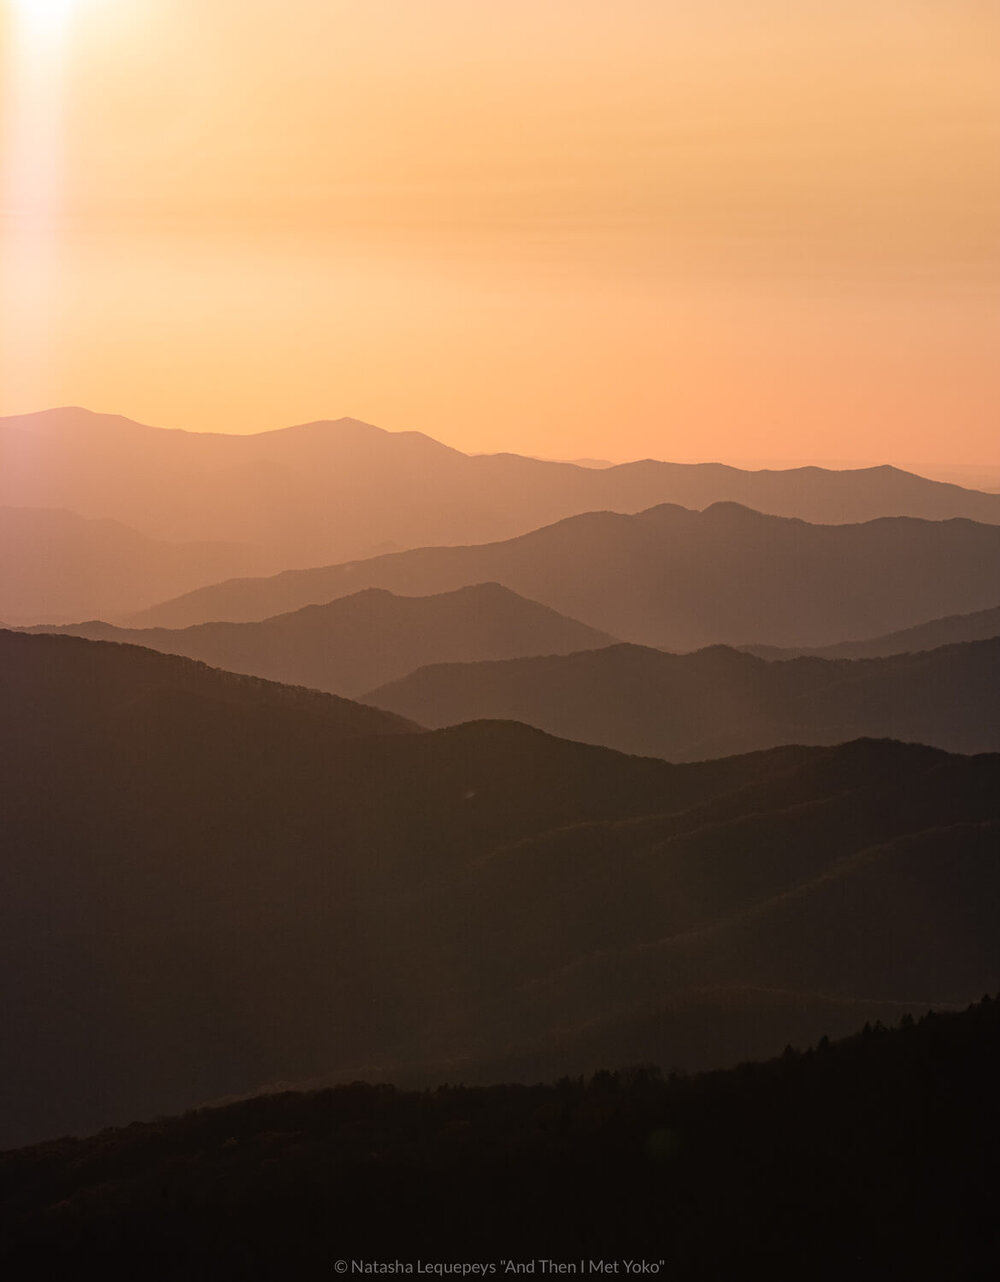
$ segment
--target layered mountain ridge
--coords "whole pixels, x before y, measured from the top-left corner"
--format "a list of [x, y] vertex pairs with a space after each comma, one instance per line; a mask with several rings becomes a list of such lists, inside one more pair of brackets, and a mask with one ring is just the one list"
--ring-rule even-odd
[[0, 1143], [11, 1144], [182, 1108], [277, 1081], [340, 1080], [381, 1072], [403, 1083], [439, 1074], [443, 1064], [467, 1080], [501, 1080], [527, 1065], [546, 1075], [600, 1068], [610, 1042], [634, 1059], [694, 1069], [779, 1050], [786, 1041], [850, 1031], [860, 1018], [894, 1018], [906, 1004], [956, 1004], [998, 985], [1000, 756], [955, 757], [931, 748], [868, 740], [827, 748], [785, 748], [695, 765], [672, 765], [560, 740], [513, 722], [479, 722], [430, 733], [326, 695], [278, 688], [145, 650], [70, 637], [0, 633], [0, 692], [9, 711], [0, 748], [0, 800], [9, 855], [0, 872], [4, 1028], [0, 1065], [7, 1085]]
[[490, 581], [620, 639], [668, 649], [691, 650], [714, 644], [812, 645], [911, 625], [937, 615], [991, 607], [1000, 593], [1000, 528], [959, 519], [936, 522], [897, 516], [853, 525], [812, 525], [797, 519], [768, 516], [731, 503], [716, 503], [701, 512], [666, 504], [635, 514], [589, 512], [504, 542], [468, 547], [424, 548], [310, 570], [289, 571], [267, 578], [234, 580], [191, 593], [134, 616], [133, 626], [183, 627], [210, 620], [254, 621], [372, 587], [413, 595], [429, 595]]
[[[1000, 524], [1000, 496], [927, 479], [886, 466], [839, 472], [812, 467], [752, 472], [716, 463], [680, 464], [646, 460], [597, 469], [506, 454], [469, 456], [418, 432], [389, 432], [351, 418], [316, 422], [252, 435], [200, 433], [146, 427], [123, 418], [70, 407], [0, 419], [0, 504], [70, 511], [88, 519], [114, 519], [150, 539], [171, 542], [235, 542], [253, 547], [261, 560], [252, 573], [336, 563], [414, 547], [472, 545], [508, 539], [576, 514], [605, 509], [632, 514], [666, 502], [700, 510], [718, 501], [736, 502], [760, 511], [823, 523], [858, 523], [885, 515], [941, 520], [958, 517]], [[66, 622], [83, 617], [70, 600], [66, 608], [48, 603], [48, 617]], [[0, 597], [0, 616], [20, 622], [44, 621], [7, 608]], [[122, 611], [142, 609], [149, 599], [138, 594]], [[115, 586], [111, 568], [104, 571], [104, 588]], [[24, 563], [36, 566], [44, 551]]]
[[255, 623], [209, 623], [182, 629], [123, 629], [99, 622], [63, 627], [58, 630], [93, 639], [132, 643], [167, 653], [184, 655], [228, 670], [355, 697], [376, 684], [394, 680], [427, 663], [562, 653], [608, 644], [614, 639], [516, 594], [498, 584], [487, 582], [428, 597], [398, 596], [384, 589], [372, 588]]
[[414, 719], [432, 728], [483, 718], [503, 718], [521, 721], [562, 737], [676, 761], [697, 760], [772, 747], [783, 743], [830, 744], [870, 735], [924, 743], [956, 752], [1000, 752], [1000, 637], [867, 661], [810, 657], [769, 661], [721, 646], [681, 656], [627, 644], [564, 656], [546, 656], [487, 663], [436, 664], [363, 695], [365, 701]]

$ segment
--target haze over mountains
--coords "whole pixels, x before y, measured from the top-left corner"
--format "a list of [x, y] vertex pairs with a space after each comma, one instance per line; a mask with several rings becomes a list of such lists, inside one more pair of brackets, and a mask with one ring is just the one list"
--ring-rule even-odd
[[998, 983], [1000, 956], [994, 921], [1000, 906], [1000, 757], [953, 757], [931, 748], [867, 741], [828, 748], [788, 748], [698, 765], [671, 765], [562, 741], [512, 723], [483, 722], [429, 734], [329, 696], [275, 688], [139, 649], [67, 637], [0, 633], [0, 692], [9, 711], [0, 749], [0, 782], [8, 856], [1, 869], [3, 1143], [12, 1143], [162, 1112], [275, 1082], [386, 1073], [401, 1081], [583, 1071], [612, 1044], [625, 1062], [658, 1061], [684, 1068], [726, 1062], [932, 1004], [962, 1004]]
[[938, 522], [889, 517], [857, 525], [815, 526], [798, 520], [762, 515], [732, 503], [718, 503], [700, 513], [665, 504], [632, 516], [600, 511], [571, 518], [509, 541], [472, 547], [418, 549], [314, 570], [285, 572], [269, 578], [232, 581], [197, 591], [134, 616], [137, 626], [182, 627], [209, 620], [243, 621], [264, 618], [375, 586], [413, 596], [437, 593], [492, 580], [588, 625], [628, 641], [683, 651], [714, 644], [819, 645], [904, 627], [935, 616], [992, 607], [1000, 594], [1000, 528], [958, 519]]
[[[634, 1063], [682, 1071], [726, 1067], [934, 1008], [958, 1007], [1000, 988], [1000, 499], [884, 469], [769, 472], [648, 462], [596, 468], [507, 456], [472, 458], [417, 433], [392, 434], [349, 419], [241, 438], [165, 432], [75, 410], [0, 421], [0, 617], [25, 627], [0, 633], [0, 1080], [0, 1146], [31, 1142], [281, 1088], [361, 1081], [411, 1087], [566, 1079]], [[95, 1219], [71, 1209], [74, 1166], [27, 1232], [60, 1215], [83, 1262], [125, 1193], [119, 1183], [86, 1191]], [[505, 1151], [502, 1179], [515, 1188], [567, 1132], [567, 1086], [531, 1112], [531, 1143]], [[586, 1089], [587, 1153], [628, 1141], [618, 1090], [634, 1073]], [[174, 1170], [209, 1171], [187, 1155], [156, 1169], [155, 1204], [176, 1228]], [[391, 1184], [385, 1149], [352, 1124], [346, 1129]], [[310, 1186], [343, 1209], [326, 1162]], [[446, 1126], [445, 1150], [468, 1151], [469, 1128]], [[216, 1241], [218, 1215], [198, 1200], [194, 1217]], [[130, 1231], [145, 1251], [150, 1215], [135, 1210]], [[42, 1170], [31, 1156], [0, 1164], [0, 1174]], [[362, 1215], [387, 1204], [370, 1189], [355, 1199]], [[682, 1154], [678, 1188], [688, 1197], [691, 1155]], [[257, 1206], [256, 1221], [273, 1224], [274, 1198]], [[433, 1168], [407, 1166], [423, 1189]]]
[[230, 542], [200, 543], [171, 543], [149, 538], [115, 520], [84, 518], [70, 511], [0, 506], [0, 618], [10, 623], [58, 622], [97, 616], [111, 617], [145, 603], [154, 604], [165, 595], [188, 590], [234, 574], [261, 573], [274, 567], [259, 549]]
[[763, 646], [743, 647], [762, 658], [789, 658], [805, 655], [835, 659], [874, 658], [896, 654], [926, 650], [957, 643], [984, 640], [1000, 635], [1000, 605], [991, 609], [933, 619], [921, 624], [882, 636], [852, 641], [811, 649], [785, 649]]
[[434, 728], [484, 718], [514, 719], [568, 739], [679, 761], [700, 760], [790, 743], [831, 744], [867, 736], [925, 743], [956, 752], [1000, 752], [1000, 638], [882, 659], [850, 661], [808, 658], [772, 662], [720, 646], [681, 656], [626, 644], [574, 654], [492, 662], [435, 664], [364, 695], [363, 700]]
[[430, 597], [400, 597], [381, 589], [371, 589], [254, 624], [210, 623], [183, 629], [121, 629], [99, 622], [60, 629], [78, 636], [131, 643], [200, 660], [219, 668], [356, 697], [371, 687], [400, 677], [423, 665], [442, 661], [504, 658], [540, 654], [560, 654], [610, 643], [614, 639], [497, 585], [485, 583]]
[[[91, 519], [114, 519], [146, 537], [171, 542], [235, 542], [255, 549], [253, 566], [223, 567], [217, 576], [328, 564], [410, 547], [475, 544], [509, 538], [572, 515], [603, 510], [634, 513], [667, 501], [698, 510], [720, 501], [738, 502], [759, 511], [825, 523], [850, 523], [897, 515], [943, 520], [958, 517], [1000, 525], [1000, 497], [930, 480], [886, 466], [839, 472], [815, 468], [749, 472], [718, 464], [676, 464], [647, 460], [600, 469], [510, 455], [468, 456], [417, 432], [391, 433], [353, 419], [318, 422], [249, 436], [195, 433], [146, 427], [121, 417], [68, 408], [0, 420], [0, 504], [69, 511]], [[123, 598], [113, 557], [99, 575], [97, 561], [88, 569], [99, 600]], [[44, 578], [45, 542], [33, 552], [23, 543], [18, 558], [28, 574]], [[80, 620], [77, 597], [56, 608], [45, 598], [48, 617], [65, 622]], [[0, 599], [0, 617], [26, 622], [45, 621], [5, 607]], [[150, 597], [138, 591], [120, 610], [140, 610]]]

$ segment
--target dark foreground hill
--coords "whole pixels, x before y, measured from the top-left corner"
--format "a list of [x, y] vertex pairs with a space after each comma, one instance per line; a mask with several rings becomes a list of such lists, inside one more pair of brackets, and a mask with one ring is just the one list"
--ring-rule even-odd
[[358, 1083], [312, 1094], [282, 1094], [0, 1155], [0, 1258], [20, 1276], [67, 1276], [88, 1269], [112, 1277], [183, 1278], [319, 1278], [340, 1269], [411, 1273], [476, 1263], [478, 1277], [503, 1278], [512, 1259], [534, 1276], [556, 1272], [542, 1262], [555, 1260], [574, 1276], [638, 1273], [685, 1279], [955, 1279], [960, 1282], [992, 1276], [1000, 1241], [995, 1205], [1000, 1132], [994, 1092], [1000, 1069], [1000, 1003], [988, 999], [960, 1014], [929, 1014], [889, 1032], [877, 1024], [850, 1038], [724, 1072], [666, 1080], [644, 1067], [534, 1086], [442, 1087], [420, 1094]]
[[789, 658], [804, 655], [835, 659], [875, 658], [904, 653], [912, 653], [964, 642], [984, 640], [1000, 636], [1000, 605], [989, 609], [935, 619], [886, 635], [811, 649], [800, 648], [791, 650], [764, 646], [743, 647], [762, 658]]
[[789, 743], [831, 744], [866, 736], [925, 743], [957, 752], [1000, 752], [1000, 638], [887, 658], [855, 661], [812, 658], [768, 661], [721, 646], [679, 656], [628, 644], [563, 656], [534, 657], [504, 662], [433, 665], [364, 695], [365, 701], [435, 728], [481, 718], [505, 718], [524, 722], [562, 737], [677, 761], [717, 757]]
[[[609, 1063], [652, 1062], [683, 1069], [721, 1066], [932, 1005], [963, 1003], [1000, 985], [1000, 756], [954, 757], [929, 748], [866, 740], [833, 748], [789, 748], [695, 765], [671, 765], [559, 740], [515, 723], [483, 722], [431, 733], [361, 734], [405, 727], [377, 712], [310, 692], [281, 693], [168, 656], [74, 638], [0, 633], [0, 694], [6, 710], [0, 746], [3, 861], [0, 865], [0, 1142], [7, 1145], [154, 1115], [273, 1084], [389, 1076], [400, 1083], [529, 1079], [589, 1071]], [[204, 687], [178, 686], [179, 673], [198, 673]]]
[[664, 501], [699, 509], [719, 501], [736, 501], [761, 511], [829, 523], [865, 521], [888, 514], [939, 520], [960, 517], [1000, 525], [1000, 496], [933, 481], [888, 466], [834, 472], [815, 467], [753, 472], [711, 463], [686, 465], [645, 460], [599, 470], [507, 454], [470, 457], [419, 432], [389, 432], [348, 417], [248, 435], [164, 430], [72, 407], [0, 419], [0, 503], [66, 508], [88, 517], [115, 518], [154, 538], [189, 541], [235, 539], [261, 547], [276, 568], [327, 564], [415, 546], [469, 544], [508, 538], [577, 513], [605, 509], [632, 513]]
[[347, 564], [221, 583], [151, 609], [132, 621], [138, 626], [180, 627], [209, 620], [253, 621], [376, 586], [409, 595], [434, 594], [474, 583], [494, 582], [623, 640], [684, 651], [712, 644], [824, 645], [851, 636], [874, 635], [940, 615], [992, 607], [1000, 596], [1000, 527], [959, 520], [934, 522], [904, 518], [880, 519], [863, 524], [821, 526], [761, 514], [734, 504], [717, 504], [700, 513], [665, 504], [633, 516], [594, 511], [505, 542], [479, 546], [424, 548]]
[[182, 629], [122, 629], [99, 622], [75, 625], [59, 630], [94, 639], [129, 642], [167, 653], [184, 655], [227, 670], [358, 698], [370, 687], [402, 676], [423, 665], [434, 662], [511, 658], [523, 655], [557, 654], [609, 644], [612, 638], [492, 583], [485, 583], [430, 597], [399, 596], [374, 588], [257, 623], [209, 623]]

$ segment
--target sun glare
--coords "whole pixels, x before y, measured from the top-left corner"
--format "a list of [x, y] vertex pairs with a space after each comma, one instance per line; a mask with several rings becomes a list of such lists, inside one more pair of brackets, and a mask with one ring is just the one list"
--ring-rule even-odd
[[59, 31], [67, 25], [79, 3], [79, 0], [14, 0], [14, 8], [20, 19], [36, 30], [43, 31]]
[[0, 345], [4, 358], [0, 371], [0, 381], [30, 398], [38, 393], [33, 384], [51, 346], [50, 331], [58, 278], [59, 234], [58, 230], [63, 168], [66, 68], [73, 22], [81, 0], [10, 0], [13, 23], [10, 64], [5, 63], [0, 88], [3, 111], [3, 143], [0, 160], [0, 207], [4, 215], [0, 235], [0, 278], [5, 283], [0, 302]]

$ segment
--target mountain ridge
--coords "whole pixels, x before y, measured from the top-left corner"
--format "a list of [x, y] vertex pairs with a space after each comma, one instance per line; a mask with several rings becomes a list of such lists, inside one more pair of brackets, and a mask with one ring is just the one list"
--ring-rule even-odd
[[367, 557], [381, 551], [436, 545], [456, 546], [487, 543], [516, 536], [568, 516], [599, 509], [637, 512], [667, 501], [699, 510], [718, 500], [734, 501], [777, 515], [800, 516], [814, 522], [850, 523], [885, 514], [941, 519], [959, 516], [1000, 524], [1000, 496], [933, 481], [888, 466], [839, 472], [817, 468], [748, 471], [721, 464], [674, 464], [653, 459], [598, 469], [511, 454], [469, 455], [420, 432], [390, 432], [354, 418], [315, 421], [252, 434], [188, 432], [177, 428], [145, 428], [124, 418], [66, 408], [0, 420], [0, 445], [6, 464], [0, 479], [0, 501], [40, 507], [64, 507], [86, 517], [112, 517], [151, 537], [172, 541], [234, 540], [259, 546], [277, 569], [313, 566]]
[[664, 503], [635, 514], [589, 511], [511, 539], [467, 547], [428, 547], [308, 570], [286, 571], [266, 579], [235, 580], [202, 589], [127, 619], [136, 626], [182, 626], [211, 619], [247, 621], [340, 596], [365, 585], [426, 594], [490, 580], [622, 640], [687, 651], [716, 643], [789, 645], [827, 644], [843, 635], [877, 631], [880, 620], [901, 627], [939, 613], [992, 606], [1000, 593], [1000, 534], [998, 528], [958, 518], [938, 522], [906, 517], [886, 517], [855, 525], [814, 526], [798, 518], [770, 516], [727, 501], [698, 512]]
[[[1000, 902], [994, 838], [975, 826], [1000, 821], [1000, 754], [961, 758], [925, 746], [870, 740], [824, 748], [787, 747], [699, 764], [675, 765], [561, 740], [517, 723], [484, 721], [423, 732], [367, 707], [218, 672], [148, 650], [69, 637], [0, 632], [0, 691], [6, 710], [0, 769], [6, 853], [0, 872], [0, 1020], [19, 1035], [0, 1041], [0, 1068], [7, 1086], [0, 1128], [2, 1144], [148, 1117], [279, 1080], [338, 1079], [361, 1064], [380, 1064], [403, 1080], [428, 1065], [460, 1061], [497, 1073], [517, 1048], [533, 1048], [531, 1062], [584, 1073], [601, 1041], [562, 1037], [636, 1012], [630, 1047], [645, 1063], [668, 1054], [677, 1068], [721, 1066], [750, 1052], [852, 1028], [858, 999], [963, 1001], [1000, 984], [1000, 951], [994, 926]], [[798, 931], [784, 893], [841, 867], [844, 891], [811, 899], [809, 930]], [[709, 989], [743, 993], [727, 1005], [699, 999]], [[853, 856], [878, 845], [891, 853], [858, 866]], [[711, 949], [689, 931], [714, 923]], [[801, 990], [791, 1003], [765, 994]]]
[[402, 596], [374, 586], [328, 602], [313, 604], [254, 623], [204, 623], [184, 629], [123, 629], [101, 622], [63, 626], [59, 631], [98, 640], [128, 642], [163, 652], [185, 655], [216, 667], [354, 697], [373, 686], [403, 675], [424, 663], [456, 658], [505, 658], [521, 654], [556, 653], [608, 644], [614, 639], [496, 584], [487, 582], [429, 596]]
[[977, 1277], [998, 1247], [990, 1171], [999, 1133], [992, 1103], [1000, 1058], [1000, 1021], [995, 997], [963, 1009], [885, 1013], [891, 1027], [861, 1007], [849, 1038], [798, 1038], [777, 1058], [758, 1057], [728, 1071], [686, 1076], [639, 1064], [556, 1081], [544, 1074], [531, 1085], [432, 1081], [420, 1092], [368, 1079], [303, 1091], [279, 1090], [97, 1134], [0, 1154], [0, 1259], [64, 1276], [84, 1259], [110, 1278], [133, 1277], [137, 1250], [147, 1249], [153, 1278], [319, 1276], [335, 1257], [394, 1260], [433, 1259], [444, 1241], [459, 1258], [491, 1262], [515, 1247], [530, 1259], [574, 1258], [583, 1241], [590, 1259], [664, 1260], [669, 1276], [733, 1277], [749, 1270], [785, 1278]]
[[762, 658], [777, 659], [810, 656], [824, 658], [877, 658], [899, 653], [909, 653], [938, 648], [945, 645], [971, 641], [985, 640], [1000, 635], [1000, 605], [980, 611], [934, 618], [911, 627], [877, 637], [843, 642], [830, 646], [808, 649], [783, 649], [775, 647], [750, 646], [741, 648]]
[[563, 656], [542, 656], [493, 662], [431, 665], [363, 695], [366, 701], [434, 727], [487, 717], [510, 717], [563, 737], [672, 760], [695, 760], [767, 748], [782, 743], [827, 744], [869, 736], [886, 736], [966, 753], [1000, 751], [1000, 639], [996, 638], [885, 658], [840, 661], [815, 656], [771, 660], [721, 645], [679, 656], [627, 643]]

